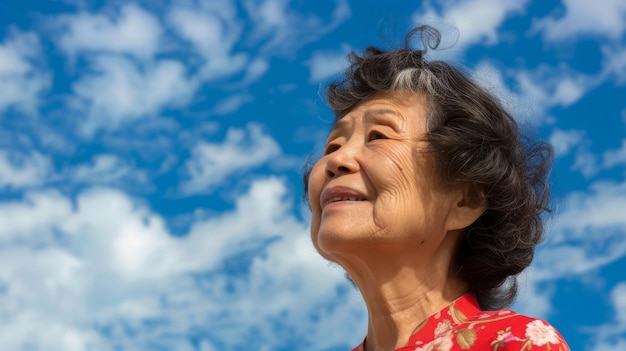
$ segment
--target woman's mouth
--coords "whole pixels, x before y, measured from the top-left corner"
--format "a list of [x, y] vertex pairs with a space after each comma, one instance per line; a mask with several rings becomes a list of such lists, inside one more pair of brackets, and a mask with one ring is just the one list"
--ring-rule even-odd
[[365, 199], [354, 197], [343, 197], [337, 196], [331, 198], [325, 202], [324, 203], [322, 207], [324, 207], [329, 204], [334, 202], [341, 201], [365, 201]]

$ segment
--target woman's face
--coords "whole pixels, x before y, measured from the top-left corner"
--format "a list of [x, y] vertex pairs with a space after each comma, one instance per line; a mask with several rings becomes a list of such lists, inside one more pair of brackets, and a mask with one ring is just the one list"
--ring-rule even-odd
[[403, 97], [395, 95], [390, 97], [379, 97], [364, 102], [338, 121], [329, 135], [323, 156], [312, 168], [309, 179], [309, 198], [312, 210], [311, 234], [314, 245], [323, 256], [334, 261], [339, 261], [342, 255], [373, 253], [415, 252], [416, 247], [424, 254], [435, 249], [441, 242], [446, 232], [453, 229], [449, 220], [451, 209], [459, 200], [451, 190], [444, 189], [436, 179], [436, 165], [427, 151], [425, 139], [427, 114], [424, 101], [420, 96]]

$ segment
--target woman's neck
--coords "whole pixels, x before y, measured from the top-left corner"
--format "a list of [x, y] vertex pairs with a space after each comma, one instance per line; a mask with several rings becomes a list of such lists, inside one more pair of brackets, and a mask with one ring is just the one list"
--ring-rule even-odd
[[365, 347], [366, 351], [394, 350], [405, 345], [418, 326], [430, 316], [447, 306], [467, 291], [468, 287], [465, 282], [455, 277], [448, 277], [441, 279], [436, 272], [425, 276], [426, 279], [408, 279], [412, 272], [400, 272], [397, 278], [381, 285], [364, 287], [360, 288], [368, 309], [368, 328]]
[[351, 262], [345, 261], [341, 263], [360, 290], [368, 309], [368, 328], [365, 345], [365, 351], [393, 350], [405, 346], [418, 325], [430, 316], [448, 305], [466, 292], [470, 286], [457, 275], [457, 269], [450, 263], [454, 249], [441, 250], [424, 261], [417, 259], [414, 254], [403, 257], [374, 257], [370, 254], [361, 259], [353, 256]]

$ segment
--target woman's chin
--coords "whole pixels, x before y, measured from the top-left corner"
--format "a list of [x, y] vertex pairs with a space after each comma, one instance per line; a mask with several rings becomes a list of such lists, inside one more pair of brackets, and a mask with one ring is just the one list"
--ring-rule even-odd
[[361, 252], [366, 252], [368, 247], [380, 244], [370, 236], [364, 234], [362, 235], [352, 232], [326, 231], [320, 230], [314, 240], [316, 248], [323, 257], [330, 260], [335, 261], [334, 257], [338, 257], [346, 255], [357, 255]]

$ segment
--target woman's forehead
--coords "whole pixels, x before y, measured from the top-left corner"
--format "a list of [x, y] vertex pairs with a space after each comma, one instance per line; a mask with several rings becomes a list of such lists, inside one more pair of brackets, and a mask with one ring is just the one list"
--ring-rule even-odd
[[365, 100], [357, 105], [350, 111], [346, 114], [335, 119], [331, 130], [341, 129], [353, 123], [354, 118], [366, 123], [372, 123], [384, 121], [395, 120], [401, 123], [405, 123], [414, 118], [426, 117], [426, 105], [423, 96], [413, 93], [397, 93], [393, 94], [381, 94], [369, 99]]

